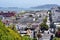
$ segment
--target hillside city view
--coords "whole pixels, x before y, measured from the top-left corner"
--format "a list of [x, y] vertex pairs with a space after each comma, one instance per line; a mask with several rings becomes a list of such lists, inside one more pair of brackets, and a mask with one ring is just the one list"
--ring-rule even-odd
[[60, 0], [0, 0], [0, 40], [60, 40]]

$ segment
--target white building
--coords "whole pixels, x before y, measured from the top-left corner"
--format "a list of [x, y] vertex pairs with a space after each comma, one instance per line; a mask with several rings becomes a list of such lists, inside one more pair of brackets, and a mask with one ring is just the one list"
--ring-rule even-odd
[[43, 11], [36, 12], [36, 14], [39, 18], [40, 15], [43, 19], [45, 16], [48, 16], [47, 10], [41, 10]]
[[52, 21], [55, 22], [60, 22], [60, 9], [57, 8], [59, 7], [55, 7], [51, 9], [52, 15]]
[[56, 31], [59, 26], [60, 28], [60, 9], [57, 7], [55, 7], [51, 9], [52, 15], [52, 20], [56, 26]]
[[19, 23], [15, 25], [17, 30], [20, 31], [20, 30], [24, 30], [25, 27], [26, 29], [27, 25], [24, 25]]

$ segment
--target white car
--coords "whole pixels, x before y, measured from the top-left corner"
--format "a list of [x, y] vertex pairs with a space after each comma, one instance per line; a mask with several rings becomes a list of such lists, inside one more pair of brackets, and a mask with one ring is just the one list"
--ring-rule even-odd
[[24, 31], [20, 31], [20, 34], [26, 34], [28, 32]]

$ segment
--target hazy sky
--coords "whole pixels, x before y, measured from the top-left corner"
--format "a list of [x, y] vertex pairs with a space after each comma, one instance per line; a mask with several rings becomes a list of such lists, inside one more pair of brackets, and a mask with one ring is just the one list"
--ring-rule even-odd
[[60, 0], [0, 0], [0, 7], [15, 7], [26, 8], [35, 6], [47, 4], [58, 4], [59, 5], [60, 4]]

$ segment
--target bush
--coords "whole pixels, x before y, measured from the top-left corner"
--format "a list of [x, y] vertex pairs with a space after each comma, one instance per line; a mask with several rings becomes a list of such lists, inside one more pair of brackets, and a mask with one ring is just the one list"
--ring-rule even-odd
[[31, 15], [29, 15], [29, 17], [34, 17]]
[[33, 38], [33, 40], [37, 40], [37, 38]]
[[47, 22], [47, 17], [44, 17], [46, 18], [42, 21], [45, 23]]
[[0, 20], [0, 40], [33, 40], [27, 35], [23, 36], [23, 37], [19, 34], [15, 32], [16, 31], [9, 29], [11, 28], [7, 28]]
[[49, 26], [44, 23], [41, 23], [40, 26], [41, 30], [48, 30], [49, 27], [47, 27]]
[[37, 35], [38, 38], [41, 38], [42, 36], [39, 32]]
[[0, 21], [0, 40], [21, 40], [22, 39], [20, 35], [12, 30], [8, 28]]
[[13, 25], [13, 24], [8, 27], [9, 28], [15, 31], [16, 33], [17, 31], [15, 25]]
[[60, 28], [59, 26], [58, 30], [55, 35], [56, 37], [60, 38]]
[[55, 37], [59, 37], [60, 39], [60, 32], [56, 32]]
[[58, 27], [58, 31], [60, 31], [60, 27]]
[[49, 27], [48, 26], [46, 23], [47, 21], [47, 15], [43, 21], [44, 22], [40, 24], [41, 31], [42, 30], [48, 30]]
[[22, 38], [22, 40], [32, 40], [32, 37], [31, 39], [29, 35], [24, 35]]
[[55, 38], [52, 39], [54, 40], [60, 40], [60, 38], [55, 37]]

